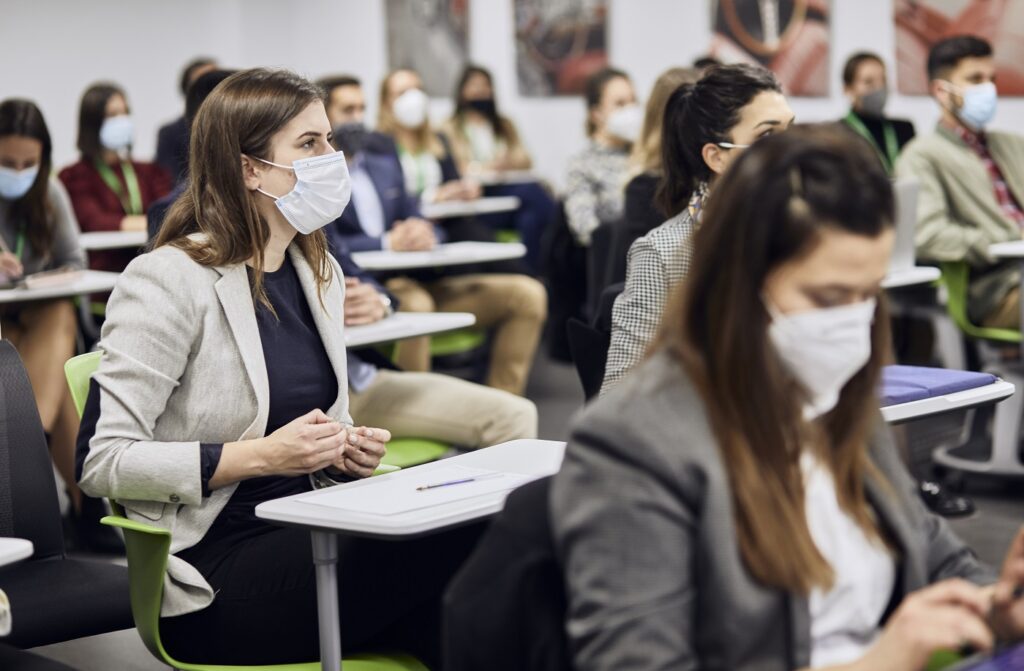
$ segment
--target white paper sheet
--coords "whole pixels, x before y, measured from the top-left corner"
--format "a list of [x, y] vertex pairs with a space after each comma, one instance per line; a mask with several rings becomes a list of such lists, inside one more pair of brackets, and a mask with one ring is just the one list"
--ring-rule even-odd
[[[307, 503], [354, 512], [385, 516], [394, 515], [411, 511], [511, 490], [531, 480], [530, 476], [439, 463], [401, 471], [381, 480], [371, 479], [357, 487], [347, 486], [338, 487], [316, 497], [307, 499]], [[419, 491], [417, 487], [459, 480], [478, 477], [479, 480]]]

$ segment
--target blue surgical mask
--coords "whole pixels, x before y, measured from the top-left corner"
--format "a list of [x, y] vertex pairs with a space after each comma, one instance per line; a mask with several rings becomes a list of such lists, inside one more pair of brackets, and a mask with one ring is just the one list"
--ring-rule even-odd
[[114, 151], [121, 151], [127, 149], [132, 143], [134, 127], [131, 117], [127, 115], [117, 115], [119, 116], [109, 117], [104, 120], [100, 129], [99, 137], [100, 141], [104, 148]]
[[961, 88], [951, 84], [949, 85], [962, 96], [962, 104], [955, 113], [960, 120], [975, 130], [983, 130], [992, 120], [996, 112], [998, 95], [996, 85], [990, 81], [965, 88]]
[[39, 172], [39, 165], [18, 171], [10, 168], [0, 167], [0, 197], [9, 200], [17, 200], [23, 197], [31, 188], [35, 182]]

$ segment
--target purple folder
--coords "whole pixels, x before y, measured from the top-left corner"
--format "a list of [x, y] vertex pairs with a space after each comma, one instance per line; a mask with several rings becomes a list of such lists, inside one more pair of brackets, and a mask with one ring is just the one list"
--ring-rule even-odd
[[991, 374], [939, 368], [893, 365], [884, 367], [881, 386], [879, 392], [882, 407], [926, 399], [985, 386], [997, 382], [997, 377]]

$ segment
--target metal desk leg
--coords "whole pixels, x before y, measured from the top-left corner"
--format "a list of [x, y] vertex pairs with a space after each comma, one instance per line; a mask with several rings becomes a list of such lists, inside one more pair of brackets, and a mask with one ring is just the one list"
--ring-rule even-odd
[[312, 531], [312, 550], [316, 581], [321, 665], [322, 671], [341, 671], [341, 644], [337, 576], [337, 563], [338, 557], [337, 540], [334, 534], [320, 531]]

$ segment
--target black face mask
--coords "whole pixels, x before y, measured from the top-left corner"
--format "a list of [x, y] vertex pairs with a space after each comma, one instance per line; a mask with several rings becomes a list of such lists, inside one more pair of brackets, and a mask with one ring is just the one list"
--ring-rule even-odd
[[486, 99], [468, 100], [464, 103], [466, 108], [473, 110], [489, 118], [493, 118], [497, 115], [495, 99], [491, 98]]
[[369, 139], [370, 133], [363, 122], [352, 122], [339, 125], [333, 129], [333, 142], [335, 146], [347, 156], [351, 157], [363, 151]]

